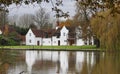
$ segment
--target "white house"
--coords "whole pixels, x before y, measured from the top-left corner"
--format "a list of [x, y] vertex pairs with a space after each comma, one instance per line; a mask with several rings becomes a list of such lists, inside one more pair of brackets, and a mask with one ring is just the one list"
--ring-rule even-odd
[[[80, 32], [76, 30], [74, 31], [76, 32], [71, 32], [73, 31], [69, 29], [64, 26], [62, 28], [58, 28], [55, 30], [56, 29], [47, 30], [49, 31], [45, 30], [41, 30], [33, 29], [29, 29], [28, 33], [26, 35], [26, 45], [38, 45], [43, 46], [41, 45], [46, 46], [52, 46], [67, 45], [74, 45], [72, 44], [79, 46], [84, 45], [84, 42], [81, 35], [82, 35], [82, 31]], [[78, 37], [79, 36], [81, 37]]]
[[48, 46], [52, 45], [56, 46], [61, 45], [66, 45], [69, 43], [67, 42], [68, 36], [68, 30], [64, 25], [62, 28], [55, 30], [53, 31], [55, 32], [51, 31], [54, 33], [50, 33], [53, 35], [51, 35], [46, 32], [41, 30], [29, 29], [28, 33], [26, 35], [26, 45], [44, 45]]

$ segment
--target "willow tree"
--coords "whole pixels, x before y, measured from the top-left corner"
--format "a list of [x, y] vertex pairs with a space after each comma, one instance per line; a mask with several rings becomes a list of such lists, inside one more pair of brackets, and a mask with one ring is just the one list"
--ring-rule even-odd
[[95, 35], [98, 37], [96, 38], [99, 38], [101, 43], [101, 47], [109, 50], [116, 50], [120, 49], [120, 28], [119, 30], [120, 26], [120, 14], [117, 13], [111, 14], [111, 10], [105, 10], [107, 11], [97, 13], [97, 16], [93, 17], [91, 20], [91, 26]]

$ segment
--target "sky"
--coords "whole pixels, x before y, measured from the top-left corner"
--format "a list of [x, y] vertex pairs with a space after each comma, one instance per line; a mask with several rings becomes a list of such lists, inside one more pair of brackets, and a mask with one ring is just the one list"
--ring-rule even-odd
[[[33, 14], [41, 7], [45, 8], [48, 13], [50, 13], [51, 17], [52, 18], [56, 18], [54, 17], [55, 13], [56, 12], [52, 11], [52, 9], [53, 7], [51, 2], [49, 3], [42, 2], [39, 4], [35, 3], [27, 5], [23, 4], [21, 5], [17, 5], [17, 6], [14, 4], [13, 4], [8, 7], [9, 11], [9, 16], [20, 15], [18, 16], [25, 14], [25, 13], [32, 14]], [[65, 12], [69, 12], [70, 18], [72, 18], [75, 14], [75, 0], [63, 0], [63, 5], [58, 8], [60, 8]], [[55, 2], [55, 0], [51, 0], [53, 1], [54, 4]]]

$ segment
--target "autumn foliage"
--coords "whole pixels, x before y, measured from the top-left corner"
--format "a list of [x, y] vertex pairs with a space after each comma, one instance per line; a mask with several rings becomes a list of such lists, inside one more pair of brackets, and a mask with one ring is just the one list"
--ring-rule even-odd
[[105, 10], [107, 11], [97, 13], [95, 17], [92, 18], [91, 23], [92, 29], [94, 33], [97, 37], [99, 40], [100, 38], [101, 47], [106, 49], [109, 50], [119, 50], [120, 48], [120, 28], [119, 30], [120, 26], [120, 14], [117, 13], [111, 14], [111, 10], [109, 9], [110, 10]]
[[60, 22], [60, 25], [59, 26], [61, 27], [66, 26], [70, 26], [68, 27], [73, 26], [73, 20], [69, 19], [68, 20]]

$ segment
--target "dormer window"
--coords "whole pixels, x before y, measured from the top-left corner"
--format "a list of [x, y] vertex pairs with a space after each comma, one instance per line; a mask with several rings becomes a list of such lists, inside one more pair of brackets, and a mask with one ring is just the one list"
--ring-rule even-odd
[[31, 33], [29, 33], [29, 36], [31, 36]]
[[63, 33], [63, 37], [64, 36], [67, 34]]

